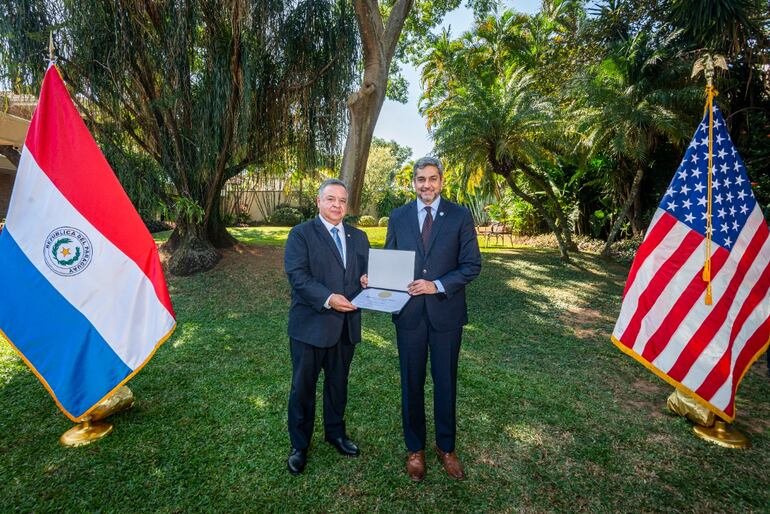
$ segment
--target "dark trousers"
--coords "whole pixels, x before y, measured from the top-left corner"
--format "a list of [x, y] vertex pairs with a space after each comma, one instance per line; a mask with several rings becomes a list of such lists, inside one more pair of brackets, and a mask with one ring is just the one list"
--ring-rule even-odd
[[291, 389], [288, 408], [288, 428], [292, 447], [303, 450], [309, 447], [314, 427], [315, 411], [316, 385], [321, 368], [324, 370], [323, 405], [324, 428], [326, 437], [335, 438], [345, 435], [344, 415], [347, 399], [348, 376], [355, 346], [348, 342], [347, 332], [343, 331], [343, 337], [335, 346], [328, 348], [321, 348], [290, 339], [290, 346], [293, 370]]
[[439, 332], [430, 327], [426, 321], [422, 321], [417, 328], [408, 330], [397, 328], [397, 341], [400, 363], [402, 398], [402, 422], [406, 446], [411, 453], [425, 448], [426, 438], [424, 395], [427, 359], [430, 354], [431, 372], [434, 387], [434, 416], [436, 436], [436, 445], [445, 452], [454, 451], [456, 435], [456, 396], [457, 368], [462, 332], [462, 327], [451, 331]]

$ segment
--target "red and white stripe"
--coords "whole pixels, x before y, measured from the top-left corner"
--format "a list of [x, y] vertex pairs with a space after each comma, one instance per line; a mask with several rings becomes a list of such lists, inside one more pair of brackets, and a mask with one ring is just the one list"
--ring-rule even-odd
[[613, 332], [613, 339], [636, 358], [650, 366], [670, 382], [681, 385], [710, 404], [715, 412], [729, 419], [734, 419], [734, 393], [744, 373], [770, 336], [770, 242], [768, 229], [759, 207], [755, 205], [731, 252], [713, 243], [711, 259], [713, 305], [704, 304], [706, 285], [702, 278], [705, 255], [705, 238], [662, 209], [658, 210], [630, 271], [620, 315]]

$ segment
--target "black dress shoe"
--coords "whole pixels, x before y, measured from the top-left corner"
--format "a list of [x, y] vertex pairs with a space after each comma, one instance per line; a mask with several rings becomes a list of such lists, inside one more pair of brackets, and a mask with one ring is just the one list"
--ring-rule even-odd
[[340, 454], [350, 457], [356, 457], [360, 455], [360, 451], [356, 444], [345, 436], [333, 438], [326, 437], [326, 441], [328, 442], [337, 449]]
[[287, 465], [289, 472], [293, 475], [297, 475], [301, 473], [304, 469], [306, 465], [307, 461], [307, 450], [300, 450], [293, 448], [292, 449], [287, 461]]

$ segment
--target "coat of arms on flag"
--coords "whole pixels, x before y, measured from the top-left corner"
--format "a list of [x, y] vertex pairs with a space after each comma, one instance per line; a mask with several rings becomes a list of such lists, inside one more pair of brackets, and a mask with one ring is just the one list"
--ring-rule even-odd
[[0, 283], [4, 284], [0, 301], [0, 330], [46, 387], [64, 413], [73, 421], [80, 421], [142, 368], [175, 327], [175, 317], [154, 241], [78, 113], [55, 66], [50, 66], [44, 79], [37, 107], [23, 148], [4, 230], [0, 234]]
[[767, 348], [770, 335], [770, 246], [768, 226], [756, 201], [742, 161], [731, 140], [721, 113], [715, 104], [708, 109], [659, 205], [629, 272], [620, 313], [611, 339], [619, 348], [675, 387], [693, 396], [716, 414], [731, 422], [735, 417], [735, 396], [738, 386], [749, 367]]

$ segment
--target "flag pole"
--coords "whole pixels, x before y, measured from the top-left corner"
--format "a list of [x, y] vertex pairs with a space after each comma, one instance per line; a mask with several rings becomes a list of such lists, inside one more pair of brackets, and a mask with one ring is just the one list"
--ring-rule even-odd
[[[80, 422], [60, 436], [60, 444], [69, 447], [77, 447], [87, 445], [101, 439], [111, 433], [113, 429], [113, 425], [102, 420], [118, 412], [131, 408], [134, 404], [135, 399], [132, 391], [124, 385], [100, 403]], [[57, 64], [54, 53], [53, 31], [49, 31], [49, 66]]]
[[[709, 115], [708, 138], [707, 204], [705, 261], [703, 269], [702, 277], [706, 284], [705, 305], [712, 305], [713, 301], [711, 278], [712, 229], [712, 198], [713, 154], [714, 98], [719, 94], [714, 85], [715, 71], [717, 67], [727, 70], [726, 60], [723, 56], [706, 53], [695, 62], [692, 73], [694, 79], [702, 70], [707, 83], [705, 91], [707, 96], [705, 108]], [[736, 429], [732, 424], [722, 419], [714, 419], [708, 416], [707, 409], [677, 390], [669, 399], [667, 403], [670, 410], [693, 421], [693, 432], [700, 438], [718, 445], [729, 448], [741, 449], [750, 448], [751, 444], [747, 437]]]

